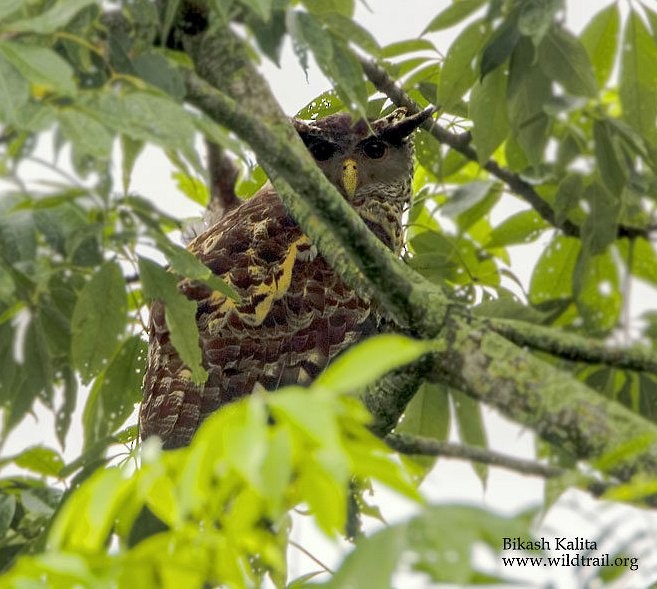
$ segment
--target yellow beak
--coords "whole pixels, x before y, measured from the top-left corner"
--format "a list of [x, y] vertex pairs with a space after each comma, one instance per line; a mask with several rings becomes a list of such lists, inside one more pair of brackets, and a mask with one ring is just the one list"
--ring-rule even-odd
[[343, 161], [342, 168], [342, 184], [349, 198], [353, 197], [356, 191], [358, 183], [358, 169], [357, 162], [352, 158], [347, 158]]

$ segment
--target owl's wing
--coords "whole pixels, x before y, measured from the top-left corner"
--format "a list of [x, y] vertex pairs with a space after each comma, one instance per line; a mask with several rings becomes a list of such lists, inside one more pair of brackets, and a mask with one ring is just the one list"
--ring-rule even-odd
[[225, 403], [251, 393], [258, 385], [268, 390], [295, 383], [306, 384], [316, 377], [333, 357], [363, 336], [375, 332], [375, 322], [368, 302], [349, 289], [328, 265], [286, 211], [272, 187], [268, 185], [250, 200], [228, 214], [189, 244], [189, 249], [218, 276], [231, 285], [241, 298], [235, 301], [201, 283], [183, 279], [179, 285], [180, 290], [199, 305], [196, 314], [204, 365], [210, 376], [204, 386], [195, 385], [170, 341], [162, 303], [155, 301], [151, 310], [149, 353], [140, 418], [141, 436], [159, 435], [167, 448], [186, 444], [204, 418]]

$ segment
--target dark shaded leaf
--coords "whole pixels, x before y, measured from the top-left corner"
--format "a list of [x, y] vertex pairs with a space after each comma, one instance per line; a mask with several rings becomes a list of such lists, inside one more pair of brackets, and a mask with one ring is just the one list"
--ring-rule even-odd
[[495, 33], [484, 49], [482, 55], [480, 67], [480, 78], [482, 79], [488, 74], [506, 62], [513, 52], [520, 38], [520, 34], [517, 24], [517, 12], [509, 17]]
[[535, 45], [539, 45], [554, 23], [556, 14], [564, 8], [564, 0], [528, 0], [521, 5], [518, 21], [518, 29], [522, 34], [532, 38]]
[[514, 52], [510, 65], [510, 72], [508, 86], [508, 111], [510, 123], [515, 133], [518, 143], [533, 166], [539, 165], [543, 160], [544, 151], [548, 139], [549, 119], [544, 110], [544, 106], [552, 96], [550, 80], [544, 74], [540, 68], [534, 66], [534, 51], [530, 42], [526, 39], [519, 43]]
[[540, 66], [550, 79], [558, 82], [569, 94], [591, 97], [597, 96], [598, 90], [597, 84], [593, 68], [586, 50], [581, 42], [573, 35], [561, 27], [553, 27], [540, 44], [538, 50], [538, 58]]

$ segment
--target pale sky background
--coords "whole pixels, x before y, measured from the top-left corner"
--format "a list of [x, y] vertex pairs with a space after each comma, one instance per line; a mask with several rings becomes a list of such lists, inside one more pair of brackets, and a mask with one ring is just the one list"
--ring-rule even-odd
[[[628, 573], [619, 583], [608, 586], [617, 589], [642, 589], [657, 577], [657, 516], [653, 513], [603, 503], [577, 492], [567, 492], [545, 518], [540, 533], [549, 536], [579, 536], [594, 540], [601, 526], [608, 525], [615, 531], [610, 540], [613, 546], [634, 536], [638, 530], [645, 535], [645, 549], [635, 555], [640, 557], [638, 572]], [[542, 499], [543, 483], [541, 479], [518, 475], [493, 467], [485, 490], [467, 462], [442, 459], [421, 489], [431, 502], [467, 502], [510, 514], [538, 504]], [[358, 2], [357, 19], [384, 45], [394, 41], [417, 38], [430, 19], [449, 3], [444, 0], [370, 0], [371, 13]], [[183, 217], [193, 216], [201, 212], [178, 193], [170, 174], [171, 166], [156, 149], [148, 149], [137, 165], [131, 190], [151, 198], [171, 214]], [[263, 70], [284, 110], [291, 115], [330, 86], [313, 66], [307, 79], [288, 45], [280, 70], [270, 63], [263, 63]], [[545, 587], [548, 581], [560, 589], [585, 588], [586, 570], [580, 578], [573, 569], [503, 569], [497, 559], [482, 551], [479, 557], [493, 572], [517, 578], [516, 587]], [[486, 411], [486, 421], [492, 449], [525, 458], [534, 458], [534, 436], [490, 411]], [[43, 435], [53, 430], [49, 416], [41, 413], [36, 420], [30, 419], [10, 437], [3, 453], [10, 454], [27, 446], [43, 443], [56, 447], [55, 443]], [[341, 548], [329, 543], [308, 527], [305, 521], [296, 521], [294, 537], [304, 545], [311, 544], [314, 553], [333, 568], [340, 560]], [[611, 3], [607, 0], [578, 1], [568, 3], [567, 24], [577, 33], [594, 12]], [[513, 271], [527, 282], [528, 273], [522, 268], [531, 269], [536, 255], [549, 241], [548, 235], [532, 247], [513, 251]], [[412, 506], [381, 491], [384, 515], [391, 522], [401, 520], [414, 510]], [[304, 557], [292, 552], [290, 578], [316, 568]], [[66, 453], [68, 459], [74, 458], [80, 449], [81, 431], [74, 427]], [[443, 50], [447, 48], [460, 26], [430, 37]], [[631, 290], [639, 307], [645, 309], [651, 294], [640, 284]], [[401, 589], [427, 589], [431, 586], [422, 578], [417, 585], [402, 577], [397, 586]], [[507, 206], [518, 206], [510, 199]]]

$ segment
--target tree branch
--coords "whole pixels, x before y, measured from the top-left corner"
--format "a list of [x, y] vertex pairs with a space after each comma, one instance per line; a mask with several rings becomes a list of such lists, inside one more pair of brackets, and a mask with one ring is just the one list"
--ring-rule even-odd
[[519, 345], [546, 352], [570, 361], [597, 364], [603, 364], [620, 369], [648, 372], [657, 375], [657, 355], [649, 349], [639, 348], [626, 349], [609, 347], [598, 341], [575, 334], [556, 330], [550, 327], [530, 324], [522, 321], [506, 319], [491, 319], [486, 322], [492, 330]]
[[[524, 199], [545, 220], [568, 236], [580, 237], [580, 227], [567, 219], [561, 222], [557, 222], [556, 214], [552, 208], [534, 189], [531, 185], [525, 181], [517, 174], [500, 166], [495, 160], [491, 159], [481, 166], [491, 174], [506, 184], [510, 191]], [[383, 68], [367, 58], [358, 57], [364, 72], [377, 89], [388, 97], [394, 104], [406, 107], [412, 114], [421, 110], [417, 103], [393, 80]], [[473, 162], [479, 162], [476, 151], [470, 144], [470, 133], [457, 134], [451, 133], [440, 126], [434, 119], [426, 122], [422, 127], [430, 133], [441, 143], [447, 145]], [[626, 237], [633, 238], [641, 236], [649, 238], [650, 230], [619, 225], [617, 231], [617, 237]]]
[[563, 475], [566, 471], [560, 468], [542, 464], [532, 460], [519, 459], [497, 452], [477, 447], [438, 441], [427, 437], [393, 433], [386, 436], [384, 441], [394, 450], [403, 454], [455, 458], [499, 467], [514, 471], [521, 474], [550, 478]]

